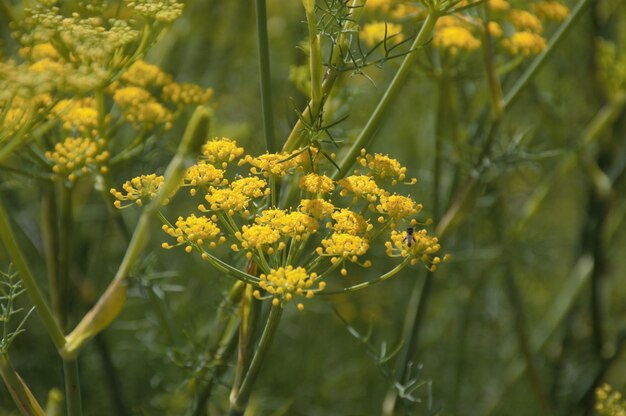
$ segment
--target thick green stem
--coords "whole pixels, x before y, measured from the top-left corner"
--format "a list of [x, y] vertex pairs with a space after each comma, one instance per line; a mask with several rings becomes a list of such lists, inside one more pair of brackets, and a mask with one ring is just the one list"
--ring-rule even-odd
[[68, 360], [64, 359], [63, 364], [65, 384], [65, 396], [67, 408], [67, 416], [78, 416], [82, 415], [82, 409], [81, 392], [77, 360]]
[[333, 178], [338, 179], [345, 176], [355, 161], [362, 148], [367, 146], [380, 126], [391, 104], [394, 102], [409, 74], [417, 57], [416, 51], [422, 47], [429, 39], [439, 17], [438, 14], [431, 12], [426, 19], [411, 47], [412, 52], [406, 55], [401, 65], [362, 131], [347, 153], [339, 164], [341, 170], [334, 173]]
[[231, 397], [231, 405], [229, 413], [230, 416], [240, 416], [244, 414], [247, 403], [252, 391], [253, 386], [260, 370], [262, 364], [268, 352], [279, 324], [282, 313], [282, 307], [280, 304], [272, 306], [262, 335], [247, 373], [239, 391], [235, 397]]
[[71, 306], [73, 302], [71, 295], [70, 267], [71, 249], [71, 237], [73, 233], [72, 208], [72, 185], [67, 185], [61, 182], [60, 187], [60, 202], [58, 234], [58, 277], [60, 301], [60, 310], [59, 323], [64, 332], [67, 328], [71, 311]]
[[52, 308], [56, 316], [57, 321], [61, 323], [62, 310], [61, 301], [61, 297], [58, 279], [58, 266], [57, 262], [58, 242], [58, 233], [57, 229], [58, 225], [56, 222], [57, 214], [55, 192], [53, 182], [48, 182], [45, 186], [41, 209], [42, 237], [44, 244], [44, 249], [47, 273], [48, 275], [48, 288], [50, 296]]
[[269, 44], [267, 30], [266, 0], [256, 0], [256, 16], [257, 38], [259, 58], [260, 79], [263, 119], [264, 133], [267, 151], [273, 154], [277, 149], [275, 139], [271, 92], [271, 78], [269, 52]]
[[36, 308], [37, 313], [43, 322], [46, 329], [54, 344], [57, 349], [61, 349], [65, 344], [65, 339], [60, 327], [54, 318], [51, 311], [42, 294], [37, 283], [34, 278], [23, 254], [18, 245], [9, 223], [8, 217], [0, 200], [0, 236], [11, 259], [18, 272], [23, 285]]

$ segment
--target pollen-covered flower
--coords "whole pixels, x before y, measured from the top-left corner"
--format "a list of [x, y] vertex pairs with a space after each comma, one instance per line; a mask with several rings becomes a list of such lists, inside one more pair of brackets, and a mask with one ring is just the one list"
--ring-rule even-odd
[[200, 162], [188, 168], [183, 179], [183, 186], [189, 186], [194, 188], [190, 190], [191, 195], [196, 195], [196, 187], [223, 186], [228, 185], [228, 180], [224, 178], [224, 171], [204, 162]]
[[528, 56], [533, 54], [537, 54], [544, 50], [546, 46], [546, 40], [541, 35], [531, 32], [524, 31], [515, 33], [509, 38], [502, 40], [502, 46], [514, 55], [521, 55]]
[[270, 189], [266, 189], [267, 183], [265, 180], [255, 177], [246, 177], [233, 181], [231, 184], [231, 188], [235, 191], [240, 193], [249, 198], [259, 198], [270, 194]]
[[171, 76], [165, 73], [162, 69], [155, 65], [146, 62], [142, 60], [137, 60], [131, 65], [127, 71], [122, 74], [121, 79], [127, 83], [130, 84], [145, 88], [152, 86], [163, 86], [172, 82]]
[[226, 169], [227, 165], [240, 157], [244, 152], [244, 148], [237, 146], [236, 140], [232, 140], [228, 138], [223, 137], [221, 138], [215, 138], [206, 142], [202, 147], [201, 152], [201, 159], [203, 159], [214, 165], [221, 164], [222, 169]]
[[[236, 238], [241, 241], [241, 245], [243, 249], [250, 251], [260, 250], [265, 251], [271, 254], [275, 251], [273, 245], [279, 241], [281, 237], [280, 231], [267, 225], [261, 225], [255, 224], [250, 226], [243, 226], [242, 231], [235, 234]], [[233, 249], [237, 251], [238, 247], [233, 245]], [[281, 249], [282, 245], [278, 247]]]
[[412, 231], [411, 233], [392, 230], [390, 240], [385, 243], [387, 255], [391, 257], [412, 257], [411, 264], [416, 264], [420, 260], [429, 265], [429, 270], [434, 271], [439, 263], [441, 263], [442, 259], [434, 255], [440, 251], [440, 246], [437, 237], [429, 236], [426, 229]]
[[[317, 247], [317, 254], [321, 256], [324, 255], [332, 257], [331, 261], [334, 265], [339, 261], [344, 261], [348, 260], [354, 263], [358, 262], [358, 258], [366, 254], [369, 248], [369, 243], [365, 238], [347, 233], [333, 233], [328, 239], [324, 239], [321, 241], [322, 247]], [[341, 274], [346, 276], [347, 272], [343, 267]]]
[[330, 216], [333, 212], [335, 208], [333, 204], [325, 200], [321, 199], [304, 199], [300, 201], [300, 210], [305, 213], [310, 215], [318, 219], [321, 219]]
[[66, 177], [71, 181], [76, 180], [78, 176], [84, 175], [91, 171], [97, 171], [106, 172], [107, 167], [102, 165], [109, 158], [109, 153], [105, 148], [105, 140], [100, 140], [96, 141], [89, 138], [67, 138], [64, 142], [56, 144], [53, 151], [47, 151], [44, 156], [53, 164], [52, 170], [56, 175]]
[[[221, 230], [212, 220], [204, 216], [196, 217], [193, 213], [186, 218], [179, 217], [174, 227], [165, 224], [162, 228], [167, 234], [176, 239], [177, 243], [175, 246], [186, 244], [185, 251], [189, 253], [193, 250], [193, 245], [202, 246], [206, 245], [210, 248], [215, 248], [220, 243], [225, 242], [225, 237], [220, 236]], [[167, 249], [175, 247], [167, 243], [163, 243], [162, 247]]]
[[205, 89], [196, 84], [188, 83], [169, 83], [163, 87], [162, 94], [162, 99], [173, 104], [188, 105], [202, 105], [209, 102], [213, 95], [213, 89], [209, 88]]
[[133, 86], [129, 86], [115, 90], [113, 97], [114, 101], [119, 105], [123, 112], [125, 119], [137, 127], [142, 125], [148, 128], [152, 128], [158, 125], [162, 125], [166, 129], [171, 129], [173, 117], [169, 110], [155, 100], [153, 96], [146, 90], [142, 88]]
[[207, 210], [202, 204], [198, 208], [202, 211], [224, 211], [230, 216], [234, 215], [237, 212], [245, 215], [249, 215], [247, 208], [250, 202], [249, 198], [240, 191], [228, 188], [220, 189], [211, 187], [208, 194], [205, 196], [205, 200], [210, 204]]
[[481, 43], [467, 28], [460, 26], [450, 26], [437, 29], [433, 38], [433, 45], [449, 50], [451, 54], [456, 55], [460, 50], [471, 51], [478, 49]]
[[519, 31], [529, 31], [537, 33], [540, 33], [543, 29], [540, 19], [535, 15], [529, 12], [524, 10], [511, 10], [508, 14], [508, 21]]
[[251, 164], [250, 172], [256, 175], [260, 175], [261, 174], [266, 177], [273, 175], [283, 177], [298, 164], [292, 154], [286, 153], [266, 153], [257, 157], [253, 157], [247, 154], [239, 163], [240, 166], [246, 163]]
[[405, 39], [402, 33], [402, 26], [398, 24], [383, 22], [374, 22], [364, 25], [359, 34], [360, 38], [364, 41], [364, 43], [370, 47], [386, 39], [386, 42], [396, 44], [401, 42]]
[[532, 4], [532, 6], [534, 11], [539, 18], [556, 22], [560, 22], [564, 20], [569, 16], [570, 12], [568, 7], [564, 4], [559, 1], [543, 1]]
[[153, 19], [159, 22], [170, 23], [177, 19], [182, 14], [183, 8], [183, 4], [179, 3], [175, 0], [126, 0], [127, 6], [135, 11], [142, 16]]
[[299, 183], [300, 188], [310, 193], [315, 194], [326, 194], [332, 192], [335, 186], [332, 179], [324, 175], [319, 175], [315, 173], [310, 173], [305, 175], [300, 178]]
[[[373, 155], [366, 153], [365, 149], [361, 149], [361, 156], [357, 161], [361, 166], [366, 167], [370, 170], [377, 176], [381, 178], [386, 178], [388, 177], [392, 179], [392, 185], [396, 185], [398, 181], [404, 181], [406, 178], [406, 174], [407, 168], [402, 166], [399, 161], [390, 157], [387, 155], [377, 153]], [[409, 183], [414, 183], [417, 181], [414, 177]]]
[[357, 235], [371, 230], [372, 226], [360, 215], [347, 209], [340, 209], [339, 211], [335, 211], [330, 215], [333, 220], [332, 228], [339, 233], [344, 233], [353, 235]]
[[304, 213], [296, 211], [292, 212], [288, 212], [280, 209], [267, 209], [262, 212], [261, 216], [256, 218], [255, 221], [257, 224], [269, 226], [279, 231], [281, 235], [294, 238], [299, 241], [303, 235], [310, 234], [316, 232], [319, 227], [318, 222], [312, 217]]
[[62, 100], [57, 103], [52, 110], [52, 114], [55, 115], [61, 119], [63, 129], [69, 131], [75, 130], [84, 134], [89, 134], [93, 136], [97, 134], [96, 130], [99, 120], [94, 98], [85, 98], [85, 99], [73, 101], [71, 100]]
[[[389, 196], [385, 195], [380, 197], [380, 203], [376, 207], [376, 211], [384, 215], [386, 215], [394, 221], [396, 221], [416, 215], [422, 209], [422, 205], [416, 203], [413, 199], [400, 195], [394, 194]], [[384, 217], [379, 218], [379, 222], [384, 222]]]
[[343, 188], [340, 193], [341, 196], [346, 196], [350, 193], [354, 194], [354, 198], [363, 198], [371, 202], [375, 201], [379, 195], [385, 194], [383, 190], [379, 188], [374, 179], [369, 176], [363, 175], [351, 175], [339, 180], [337, 184]]
[[[158, 176], [155, 174], [150, 174], [148, 175], [142, 175], [125, 182], [121, 188], [127, 193], [125, 194], [113, 188], [110, 191], [113, 196], [117, 199], [114, 204], [117, 208], [121, 208], [121, 201], [126, 201], [133, 202], [139, 206], [143, 205], [144, 199], [151, 199], [155, 197], [163, 184], [164, 180], [164, 176]], [[169, 203], [166, 199], [165, 204]]]
[[[325, 289], [325, 282], [320, 282], [315, 289], [313, 286], [318, 276], [316, 273], [308, 274], [305, 268], [288, 265], [287, 267], [280, 267], [277, 269], [272, 269], [268, 275], [261, 274], [260, 279], [259, 286], [274, 298], [273, 303], [276, 307], [282, 302], [287, 302], [292, 300], [294, 294], [309, 298], [313, 297], [315, 292]], [[257, 290], [252, 293], [258, 299], [262, 299], [261, 293]], [[304, 307], [301, 303], [296, 306], [301, 312]]]

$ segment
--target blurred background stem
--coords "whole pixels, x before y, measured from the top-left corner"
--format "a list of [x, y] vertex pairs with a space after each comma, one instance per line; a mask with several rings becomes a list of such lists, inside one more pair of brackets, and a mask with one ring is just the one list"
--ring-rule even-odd
[[256, 18], [257, 40], [259, 59], [259, 66], [260, 84], [264, 134], [267, 152], [274, 153], [277, 149], [275, 137], [274, 119], [274, 115], [272, 107], [272, 95], [269, 48], [269, 43], [267, 29], [267, 21], [266, 0], [255, 0], [256, 10]]

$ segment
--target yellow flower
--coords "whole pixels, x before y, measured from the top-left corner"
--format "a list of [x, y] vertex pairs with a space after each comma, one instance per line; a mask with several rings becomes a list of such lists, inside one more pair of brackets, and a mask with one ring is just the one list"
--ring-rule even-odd
[[202, 205], [197, 208], [202, 211], [222, 211], [226, 212], [229, 216], [233, 216], [236, 212], [245, 215], [249, 215], [247, 208], [249, 204], [249, 198], [241, 192], [236, 190], [227, 188], [225, 189], [220, 189], [211, 187], [208, 194], [205, 196], [205, 200], [210, 204], [208, 210]]
[[615, 391], [609, 384], [605, 383], [597, 388], [595, 392], [596, 400], [595, 409], [599, 416], [626, 416], [626, 402], [619, 391]]
[[319, 175], [315, 173], [310, 173], [306, 175], [301, 177], [299, 183], [300, 188], [310, 193], [315, 194], [326, 194], [332, 192], [335, 186], [332, 179], [324, 175]]
[[509, 3], [505, 0], [490, 0], [488, 1], [489, 7], [490, 9], [494, 11], [504, 11], [509, 9], [510, 7]]
[[[287, 302], [292, 300], [294, 294], [309, 298], [313, 297], [315, 292], [323, 290], [325, 286], [325, 282], [320, 282], [317, 288], [313, 288], [315, 282], [317, 278], [317, 273], [308, 274], [305, 268], [288, 265], [286, 268], [280, 267], [277, 269], [272, 269], [268, 275], [262, 274], [260, 276], [259, 286], [270, 294], [275, 300], [277, 305], [280, 301]], [[262, 298], [259, 291], [254, 291], [253, 294], [258, 300]], [[300, 311], [303, 310], [303, 305], [298, 303], [297, 307]]]
[[530, 31], [534, 32], [539, 33], [543, 30], [541, 22], [539, 18], [533, 14], [527, 11], [523, 10], [511, 10], [508, 14], [508, 19], [515, 28], [519, 31]]
[[377, 10], [379, 9], [383, 11], [387, 11], [390, 7], [392, 3], [392, 0], [367, 0], [366, 5], [367, 9], [370, 10]]
[[162, 93], [163, 100], [176, 104], [189, 105], [202, 105], [209, 102], [213, 95], [213, 89], [209, 88], [205, 89], [196, 84], [186, 83], [171, 83], [164, 86]]
[[435, 255], [440, 250], [440, 246], [436, 237], [429, 236], [426, 229], [420, 230], [416, 230], [412, 233], [412, 237], [406, 232], [401, 232], [392, 230], [390, 240], [385, 243], [387, 255], [391, 257], [412, 257], [411, 264], [415, 264], [420, 260], [429, 265], [429, 270], [434, 271], [439, 263], [443, 260]]
[[231, 188], [236, 192], [238, 192], [249, 198], [259, 198], [270, 194], [270, 189], [266, 189], [267, 183], [266, 181], [256, 177], [247, 177], [236, 180], [231, 183]]
[[537, 54], [544, 50], [546, 46], [546, 41], [542, 36], [532, 32], [527, 32], [518, 32], [514, 34], [509, 38], [502, 40], [502, 46], [511, 53], [517, 55], [522, 55], [527, 56], [533, 54]]
[[94, 98], [85, 98], [85, 99], [73, 101], [68, 99], [59, 101], [52, 110], [52, 113], [61, 119], [63, 129], [68, 131], [77, 130], [81, 133], [96, 136], [97, 134], [96, 128], [98, 127], [99, 119]]
[[268, 177], [274, 175], [282, 177], [286, 175], [288, 171], [292, 169], [297, 165], [297, 161], [292, 157], [292, 154], [286, 153], [266, 153], [257, 157], [253, 157], [247, 154], [239, 163], [240, 166], [246, 163], [252, 165], [250, 172], [256, 175], [262, 174], [263, 176]]
[[165, 129], [171, 129], [173, 117], [170, 111], [157, 102], [148, 91], [139, 87], [130, 86], [118, 89], [114, 93], [113, 98], [123, 111], [125, 119], [131, 123], [136, 127], [143, 125], [148, 128], [152, 128], [159, 124], [163, 125]]
[[[187, 170], [183, 179], [183, 186], [199, 187], [216, 186], [223, 186], [228, 184], [228, 180], [224, 178], [224, 171], [216, 168], [213, 165], [202, 162], [200, 162], [187, 169]], [[191, 189], [191, 195], [196, 195], [196, 189]]]
[[375, 23], [365, 24], [359, 34], [360, 38], [365, 42], [365, 44], [371, 47], [387, 38], [387, 45], [391, 43], [396, 44], [401, 42], [405, 39], [402, 33], [402, 25], [383, 22], [373, 22]]
[[[219, 243], [223, 243], [226, 239], [220, 235], [221, 231], [217, 225], [210, 219], [204, 216], [196, 217], [193, 213], [186, 218], [179, 217], [174, 227], [163, 225], [162, 229], [177, 241], [176, 246], [186, 244], [185, 251], [191, 252], [194, 245], [202, 246], [207, 242], [209, 248], [215, 248]], [[167, 243], [163, 243], [162, 247], [167, 249], [175, 247]]]
[[332, 214], [335, 208], [333, 204], [322, 199], [304, 199], [300, 201], [300, 209], [301, 211], [314, 217], [320, 219], [327, 217]]
[[244, 153], [244, 149], [242, 147], [238, 147], [236, 141], [223, 137], [221, 138], [215, 138], [207, 142], [202, 146], [201, 153], [201, 158], [206, 160], [210, 163], [216, 165], [219, 163], [223, 169], [226, 169], [228, 163], [232, 162], [239, 158]]
[[332, 227], [336, 232], [345, 233], [353, 235], [357, 235], [372, 229], [372, 225], [367, 222], [362, 216], [347, 209], [341, 209], [332, 213], [331, 216], [334, 221]]
[[345, 196], [350, 193], [354, 194], [354, 198], [363, 198], [371, 202], [375, 201], [378, 196], [382, 195], [384, 191], [378, 187], [375, 181], [371, 177], [364, 175], [352, 175], [338, 181], [337, 184], [343, 188], [340, 193], [341, 196]]
[[325, 255], [333, 257], [333, 263], [348, 260], [352, 262], [357, 262], [359, 256], [362, 256], [366, 254], [369, 248], [368, 242], [365, 238], [350, 234], [344, 233], [333, 233], [328, 239], [324, 239], [321, 241], [323, 248], [318, 246], [317, 251], [318, 255]]
[[389, 216], [392, 220], [396, 221], [416, 215], [422, 209], [422, 205], [417, 203], [411, 198], [395, 194], [388, 196], [384, 195], [380, 197], [380, 203], [376, 206], [376, 210], [380, 213]]
[[[132, 201], [140, 206], [143, 204], [143, 199], [149, 198], [150, 199], [155, 197], [163, 184], [164, 178], [163, 176], [158, 176], [155, 174], [151, 174], [147, 175], [142, 175], [125, 182], [122, 186], [122, 189], [127, 192], [125, 194], [112, 188], [110, 191], [117, 200], [114, 205], [118, 208], [121, 208], [121, 201]], [[165, 204], [169, 203], [166, 199]]]
[[[399, 20], [411, 17], [412, 18], [421, 19], [427, 17], [427, 10], [418, 6], [413, 4], [408, 4], [402, 3], [396, 5], [392, 11], [390, 12], [390, 16], [394, 19]], [[368, 5], [369, 7], [369, 0]]]
[[558, 1], [541, 1], [543, 2], [534, 3], [532, 7], [537, 16], [543, 19], [552, 21], [556, 22], [560, 22], [564, 20], [569, 16], [570, 12], [568, 7], [562, 3]]
[[64, 142], [56, 144], [53, 151], [49, 151], [45, 152], [45, 157], [53, 164], [52, 171], [57, 175], [66, 177], [71, 181], [76, 180], [78, 176], [84, 175], [91, 171], [98, 170], [102, 172], [106, 172], [106, 167], [101, 165], [108, 159], [109, 153], [105, 148], [105, 141], [101, 139], [97, 141], [89, 138], [67, 138]]
[[270, 254], [274, 252], [273, 247], [268, 247], [279, 241], [281, 236], [279, 230], [278, 230], [266, 225], [255, 225], [257, 224], [249, 226], [243, 226], [242, 231], [235, 234], [236, 238], [241, 241], [241, 246], [246, 250], [252, 251], [257, 250], [265, 250]]
[[[406, 178], [406, 174], [407, 168], [402, 166], [397, 160], [392, 158], [387, 155], [384, 155], [377, 153], [373, 155], [366, 153], [365, 149], [361, 149], [361, 155], [357, 161], [361, 166], [366, 167], [370, 170], [377, 176], [381, 178], [385, 178], [388, 177], [392, 179], [392, 185], [396, 185], [398, 181], [404, 181]], [[414, 184], [417, 180], [414, 177], [410, 182]]]
[[171, 77], [163, 71], [157, 66], [146, 62], [142, 60], [138, 60], [132, 64], [128, 70], [122, 74], [121, 79], [130, 84], [144, 88], [152, 86], [162, 86], [168, 84], [172, 81]]
[[502, 36], [503, 32], [503, 31], [500, 25], [496, 22], [490, 21], [487, 26], [488, 33], [492, 36], [498, 38]]
[[434, 45], [449, 50], [451, 54], [456, 55], [461, 50], [472, 51], [478, 49], [481, 43], [469, 30], [464, 27], [458, 26], [448, 26], [437, 30], [434, 35], [433, 42]]
[[51, 60], [55, 60], [61, 57], [55, 47], [49, 42], [47, 42], [28, 47], [24, 47], [19, 50], [20, 55], [25, 58], [29, 58], [35, 61], [41, 60], [47, 58]]

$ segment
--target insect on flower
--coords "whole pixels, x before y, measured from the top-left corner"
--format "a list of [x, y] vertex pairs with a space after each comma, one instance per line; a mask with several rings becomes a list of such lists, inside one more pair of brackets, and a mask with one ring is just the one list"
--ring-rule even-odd
[[409, 227], [406, 231], [406, 234], [403, 240], [408, 245], [406, 246], [411, 247], [412, 245], [416, 240], [414, 236], [414, 229], [413, 227]]

